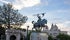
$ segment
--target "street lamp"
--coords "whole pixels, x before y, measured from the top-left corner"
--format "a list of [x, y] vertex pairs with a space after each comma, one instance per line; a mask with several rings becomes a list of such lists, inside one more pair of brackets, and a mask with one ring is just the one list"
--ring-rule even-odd
[[28, 40], [28, 30], [29, 26], [27, 26], [27, 40]]

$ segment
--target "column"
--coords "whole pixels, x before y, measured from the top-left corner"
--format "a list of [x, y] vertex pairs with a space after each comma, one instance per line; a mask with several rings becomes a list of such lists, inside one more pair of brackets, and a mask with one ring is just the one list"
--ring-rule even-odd
[[19, 34], [17, 35], [16, 36], [16, 40], [20, 40], [20, 34]]
[[10, 37], [7, 33], [6, 36], [6, 40], [10, 40]]

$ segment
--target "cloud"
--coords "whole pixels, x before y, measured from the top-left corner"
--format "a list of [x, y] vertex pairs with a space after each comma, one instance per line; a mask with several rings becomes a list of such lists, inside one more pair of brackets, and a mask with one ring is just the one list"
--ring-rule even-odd
[[70, 9], [56, 9], [58, 10], [47, 11], [52, 14], [57, 13], [61, 13], [59, 14], [64, 13], [70, 13]]
[[62, 23], [59, 23], [57, 24], [59, 29], [63, 31], [67, 31], [70, 36], [70, 21], [66, 21]]
[[48, 5], [48, 0], [41, 0], [41, 4], [44, 5]]
[[29, 30], [31, 30], [33, 26], [34, 25], [30, 22], [26, 22], [25, 24], [20, 27], [23, 28], [27, 29], [27, 26], [29, 26]]
[[70, 5], [70, 0], [64, 0], [64, 4], [66, 4]]
[[0, 2], [8, 4], [9, 3], [11, 3], [4, 0], [0, 0]]
[[[70, 13], [69, 11], [70, 11], [69, 9], [64, 10], [60, 9], [61, 10], [55, 10], [46, 12], [49, 13], [45, 15], [47, 16], [44, 17], [48, 19], [48, 23], [52, 23], [57, 24], [60, 30], [61, 29], [62, 31], [66, 31], [70, 32], [70, 21], [69, 20], [70, 18], [68, 18]], [[50, 25], [52, 24], [48, 24]]]
[[15, 0], [12, 2], [11, 2], [4, 0], [0, 0], [1, 2], [6, 3], [12, 3], [14, 8], [16, 9], [20, 9], [19, 10], [25, 7], [30, 7], [36, 5], [40, 3], [40, 0]]
[[70, 23], [70, 21], [66, 21], [65, 23], [67, 24]]
[[64, 23], [66, 27], [70, 27], [70, 21], [68, 21], [64, 22]]
[[[69, 13], [70, 10], [69, 9], [63, 10], [62, 9], [58, 10], [48, 11], [48, 12], [47, 16], [44, 17], [48, 18], [49, 23], [51, 23], [57, 24], [59, 29], [63, 31], [68, 31], [69, 35], [70, 33], [70, 19], [69, 21], [70, 17], [69, 19], [70, 15], [69, 17], [70, 11]], [[48, 24], [50, 25], [52, 24]]]

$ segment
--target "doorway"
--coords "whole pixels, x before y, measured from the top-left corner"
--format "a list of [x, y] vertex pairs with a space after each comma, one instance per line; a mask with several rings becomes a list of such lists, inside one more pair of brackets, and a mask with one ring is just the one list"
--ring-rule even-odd
[[16, 36], [15, 35], [11, 35], [13, 36], [10, 36], [10, 40], [16, 40]]

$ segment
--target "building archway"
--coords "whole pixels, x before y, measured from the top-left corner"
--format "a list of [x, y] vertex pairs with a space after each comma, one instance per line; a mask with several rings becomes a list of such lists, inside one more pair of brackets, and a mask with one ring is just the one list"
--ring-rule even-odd
[[20, 40], [25, 40], [25, 36], [21, 34]]
[[10, 40], [16, 40], [16, 36], [15, 35], [11, 35], [13, 36], [10, 36]]

